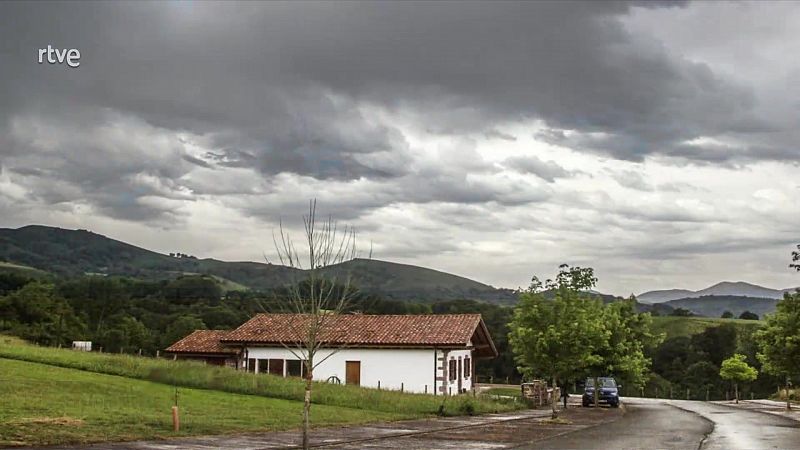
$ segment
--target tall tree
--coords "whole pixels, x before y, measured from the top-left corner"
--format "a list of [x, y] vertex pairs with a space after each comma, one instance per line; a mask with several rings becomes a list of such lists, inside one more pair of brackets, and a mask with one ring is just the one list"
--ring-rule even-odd
[[798, 271], [800, 271], [800, 244], [796, 246], [798, 250], [792, 252], [792, 262], [789, 267], [794, 268]]
[[[342, 347], [333, 345], [332, 333], [337, 316], [347, 309], [356, 292], [351, 285], [349, 274], [342, 281], [325, 269], [356, 257], [356, 233], [352, 227], [344, 227], [341, 231], [330, 215], [327, 220], [317, 221], [316, 199], [309, 203], [309, 213], [303, 217], [304, 233], [302, 243], [304, 250], [299, 250], [281, 224], [278, 236], [272, 237], [282, 265], [304, 270], [307, 277], [304, 282], [293, 284], [288, 290], [288, 310], [301, 316], [301, 320], [294, 320], [289, 323], [299, 340], [283, 343], [305, 366], [305, 387], [303, 413], [302, 444], [304, 449], [309, 449], [310, 416], [314, 369]], [[322, 349], [329, 351], [326, 356], [320, 358]]]
[[758, 371], [746, 362], [746, 356], [738, 353], [722, 362], [720, 373], [721, 378], [733, 382], [735, 389], [735, 403], [739, 404], [739, 383], [749, 382], [755, 380], [758, 375]]
[[759, 316], [756, 314], [747, 310], [740, 314], [739, 319], [750, 320], [759, 320]]
[[[552, 300], [546, 299], [541, 289], [543, 285], [535, 276], [529, 289], [521, 295], [510, 325], [509, 340], [521, 373], [527, 377], [540, 377], [551, 380], [553, 388], [563, 381], [584, 375], [588, 367], [598, 364], [601, 360], [595, 351], [599, 342], [605, 340], [604, 329], [600, 322], [601, 303], [581, 291], [591, 288], [596, 282], [591, 268], [571, 268], [563, 264], [555, 280], [547, 280], [544, 286], [555, 293]], [[557, 418], [555, 388], [551, 400], [553, 418]]]
[[27, 284], [4, 298], [0, 297], [0, 328], [8, 328], [13, 333], [23, 338], [47, 345], [67, 345], [71, 340], [84, 337], [86, 333], [85, 323], [76, 315], [71, 307], [56, 291], [52, 284], [40, 281], [36, 281]]
[[791, 409], [788, 392], [788, 388], [790, 377], [800, 374], [800, 291], [793, 294], [785, 294], [783, 299], [777, 303], [775, 313], [766, 316], [766, 325], [755, 334], [760, 350], [758, 357], [762, 364], [762, 370], [785, 379], [787, 392], [786, 405], [787, 410]]
[[[645, 352], [652, 349], [664, 339], [663, 335], [656, 335], [651, 331], [652, 319], [649, 313], [637, 313], [635, 297], [629, 299], [608, 304], [603, 308], [602, 324], [606, 331], [606, 338], [599, 347], [598, 353], [602, 360], [594, 369], [596, 376], [598, 371], [607, 374], [612, 374], [624, 381], [638, 387], [642, 386], [645, 382], [651, 365], [651, 359], [645, 356]], [[599, 395], [594, 395], [595, 405], [599, 403]], [[599, 382], [595, 376], [595, 386]]]

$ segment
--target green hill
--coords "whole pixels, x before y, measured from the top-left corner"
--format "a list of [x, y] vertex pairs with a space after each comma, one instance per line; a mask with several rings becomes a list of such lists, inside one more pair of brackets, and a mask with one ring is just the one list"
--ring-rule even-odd
[[743, 329], [756, 328], [762, 325], [761, 321], [735, 319], [727, 319], [703, 317], [687, 317], [662, 316], [658, 317], [653, 317], [653, 332], [657, 333], [664, 333], [667, 339], [675, 337], [688, 336], [701, 333], [709, 328], [719, 326], [727, 323], [734, 324], [739, 329]]
[[[279, 265], [251, 262], [229, 262], [212, 259], [200, 259], [190, 256], [176, 257], [151, 251], [85, 230], [70, 230], [52, 227], [31, 225], [17, 229], [0, 229], [0, 260], [9, 264], [22, 265], [66, 277], [85, 275], [116, 275], [150, 279], [165, 279], [187, 274], [202, 274], [215, 276], [230, 289], [245, 288], [264, 290], [278, 287], [304, 279], [303, 271]], [[386, 298], [402, 300], [436, 300], [469, 299], [506, 303], [515, 302], [516, 294], [509, 289], [500, 289], [462, 277], [426, 268], [375, 260], [357, 259], [328, 269], [343, 279], [344, 273], [349, 273], [353, 282], [364, 292], [377, 294]]]
[[697, 315], [709, 317], [720, 317], [724, 311], [729, 311], [737, 318], [743, 311], [749, 311], [759, 315], [761, 317], [775, 311], [776, 305], [779, 300], [772, 298], [763, 298], [743, 296], [719, 295], [711, 295], [692, 298], [686, 298], [668, 301], [664, 304], [676, 309], [681, 308], [689, 310]]

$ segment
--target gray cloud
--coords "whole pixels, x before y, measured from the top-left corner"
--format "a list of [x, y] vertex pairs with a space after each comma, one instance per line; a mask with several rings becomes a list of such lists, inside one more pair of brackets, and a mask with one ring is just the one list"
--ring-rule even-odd
[[[756, 209], [770, 203], [738, 191], [737, 203], [721, 205], [712, 196], [724, 191], [705, 170], [725, 170], [721, 176], [748, 177], [755, 191], [770, 187], [759, 176], [800, 164], [796, 82], [800, 71], [790, 59], [764, 56], [762, 41], [773, 47], [791, 40], [797, 30], [759, 31], [753, 42], [730, 43], [737, 21], [707, 5], [616, 1], [612, 2], [252, 3], [0, 3], [0, 212], [16, 211], [15, 218], [80, 222], [84, 216], [167, 228], [203, 222], [220, 215], [267, 225], [277, 217], [302, 214], [307, 198], [316, 197], [342, 220], [363, 221], [366, 229], [383, 234], [387, 254], [410, 259], [424, 248], [454, 256], [471, 254], [471, 243], [487, 252], [514, 252], [531, 242], [539, 252], [589, 261], [607, 250], [587, 245], [584, 239], [626, 243], [621, 252], [645, 255], [657, 233], [699, 231], [698, 240], [686, 239], [664, 253], [674, 256], [691, 246], [737, 251], [713, 239], [718, 227], [746, 219], [729, 213], [729, 208], [772, 217], [780, 214]], [[36, 49], [48, 44], [82, 50], [79, 69], [35, 64]], [[684, 168], [697, 178], [652, 180], [644, 175], [647, 166]], [[753, 56], [759, 69], [686, 50], [712, 47], [711, 56], [732, 53]], [[386, 226], [378, 217], [427, 234], [423, 241]], [[691, 33], [683, 33], [673, 17], [699, 13]], [[648, 14], [658, 16], [659, 31], [652, 33]], [[760, 236], [751, 241], [774, 247], [779, 243]], [[773, 67], [780, 68], [781, 79], [764, 78]], [[626, 228], [643, 236], [624, 242]], [[508, 261], [510, 267], [522, 268], [528, 260]]]
[[552, 183], [558, 178], [564, 178], [576, 175], [575, 171], [568, 171], [558, 164], [552, 161], [544, 161], [534, 156], [519, 156], [509, 158], [504, 161], [503, 165], [510, 170], [516, 171], [520, 173], [535, 175], [542, 179]]

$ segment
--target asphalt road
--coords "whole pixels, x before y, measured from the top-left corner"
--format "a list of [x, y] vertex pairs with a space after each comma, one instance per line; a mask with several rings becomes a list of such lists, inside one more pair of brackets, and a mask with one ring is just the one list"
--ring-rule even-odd
[[780, 416], [722, 405], [702, 402], [626, 398], [626, 414], [617, 421], [550, 439], [536, 442], [521, 448], [532, 449], [675, 449], [726, 450], [795, 449], [800, 449], [800, 422]]
[[[788, 417], [800, 417], [798, 413], [784, 414], [781, 404], [750, 402], [734, 407], [713, 403], [690, 401], [624, 398], [624, 410], [607, 408], [593, 410], [575, 405], [562, 413], [567, 422], [552, 423], [546, 420], [550, 411], [543, 409], [475, 417], [459, 417], [417, 420], [349, 427], [320, 428], [312, 433], [313, 443], [327, 448], [345, 450], [376, 449], [430, 450], [509, 449], [654, 449], [722, 450], [800, 449], [800, 421]], [[259, 450], [296, 448], [299, 437], [297, 432], [275, 432], [222, 436], [205, 436], [166, 440], [51, 447], [47, 450], [75, 450], [80, 449], [113, 450]]]

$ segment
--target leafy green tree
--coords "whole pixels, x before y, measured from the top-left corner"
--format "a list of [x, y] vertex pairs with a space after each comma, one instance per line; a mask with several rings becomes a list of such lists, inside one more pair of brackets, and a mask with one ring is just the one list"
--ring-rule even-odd
[[798, 271], [800, 271], [800, 245], [797, 245], [797, 251], [793, 251], [792, 254], [792, 262], [789, 267], [794, 268]]
[[196, 330], [201, 329], [207, 329], [206, 324], [199, 318], [193, 315], [182, 315], [177, 318], [171, 323], [167, 327], [162, 338], [162, 348], [165, 348]]
[[135, 352], [140, 349], [149, 350], [151, 347], [151, 332], [142, 322], [131, 316], [123, 316], [111, 321], [116, 324], [104, 334], [102, 344], [110, 351], [114, 351], [118, 349], [122, 352]]
[[737, 347], [737, 333], [736, 326], [730, 323], [726, 323], [721, 325], [707, 328], [703, 332], [696, 334], [691, 337], [691, 349], [695, 354], [695, 360], [708, 360], [719, 367], [724, 359], [734, 354]]
[[749, 311], [745, 311], [740, 314], [739, 319], [750, 320], [759, 320], [759, 316], [756, 314]]
[[[762, 364], [762, 371], [784, 378], [787, 382], [787, 394], [788, 394], [788, 381], [790, 377], [800, 374], [800, 292], [792, 294], [785, 294], [783, 299], [777, 303], [775, 313], [767, 316], [765, 326], [755, 334], [760, 350], [758, 357]], [[787, 395], [786, 409], [792, 409]]]
[[746, 362], [746, 355], [734, 354], [733, 356], [723, 361], [721, 366], [720, 373], [721, 378], [734, 382], [735, 392], [735, 401], [738, 405], [739, 399], [739, 383], [750, 382], [755, 380], [758, 375], [758, 371]]
[[[529, 290], [521, 294], [519, 304], [515, 309], [510, 325], [509, 340], [521, 373], [527, 377], [540, 377], [552, 380], [552, 385], [557, 386], [560, 381], [571, 379], [584, 375], [589, 367], [595, 366], [602, 361], [595, 350], [606, 338], [604, 328], [599, 320], [601, 315], [601, 303], [588, 297], [582, 290], [592, 287], [596, 281], [592, 269], [572, 268], [562, 265], [556, 280], [547, 280], [546, 287], [554, 292], [554, 298], [548, 301], [541, 291], [542, 283], [534, 276]], [[555, 389], [551, 401], [553, 419], [557, 417]]]
[[24, 338], [46, 345], [66, 345], [73, 339], [85, 336], [85, 324], [76, 315], [68, 303], [58, 295], [53, 285], [49, 283], [37, 281], [27, 284], [4, 298], [0, 299], [0, 317], [4, 318], [3, 327], [10, 329], [12, 333]]
[[[646, 382], [652, 361], [645, 355], [646, 351], [653, 348], [664, 339], [663, 335], [656, 335], [651, 331], [652, 319], [648, 313], [636, 313], [636, 299], [632, 297], [626, 300], [610, 303], [604, 307], [601, 322], [606, 331], [606, 338], [599, 347], [598, 353], [602, 357], [602, 361], [595, 369], [606, 374], [612, 374], [624, 381], [640, 388]], [[595, 396], [595, 406], [599, 401], [599, 396]]]
[[93, 277], [85, 277], [68, 281], [59, 286], [59, 291], [75, 310], [79, 310], [86, 314], [88, 324], [98, 336], [102, 334], [108, 322], [108, 318], [123, 311], [128, 305], [129, 296], [120, 280], [115, 278]]
[[733, 313], [730, 311], [727, 310], [722, 313], [721, 318], [726, 319], [730, 319], [734, 317]]
[[21, 288], [27, 284], [36, 280], [14, 272], [8, 273], [0, 273], [0, 295], [5, 295]]
[[690, 391], [695, 393], [697, 398], [702, 398], [707, 393], [711, 396], [712, 391], [716, 397], [719, 386], [719, 379], [720, 368], [708, 361], [699, 361], [688, 366], [682, 379], [683, 381], [682, 386]]
[[690, 317], [694, 315], [690, 310], [683, 308], [680, 307], [675, 309], [670, 313], [671, 316], [686, 317]]
[[222, 294], [222, 290], [220, 286], [214, 278], [209, 276], [182, 276], [172, 281], [165, 286], [163, 290], [164, 297], [172, 300], [180, 304], [190, 304], [199, 300], [209, 300], [214, 303], [218, 302]]

